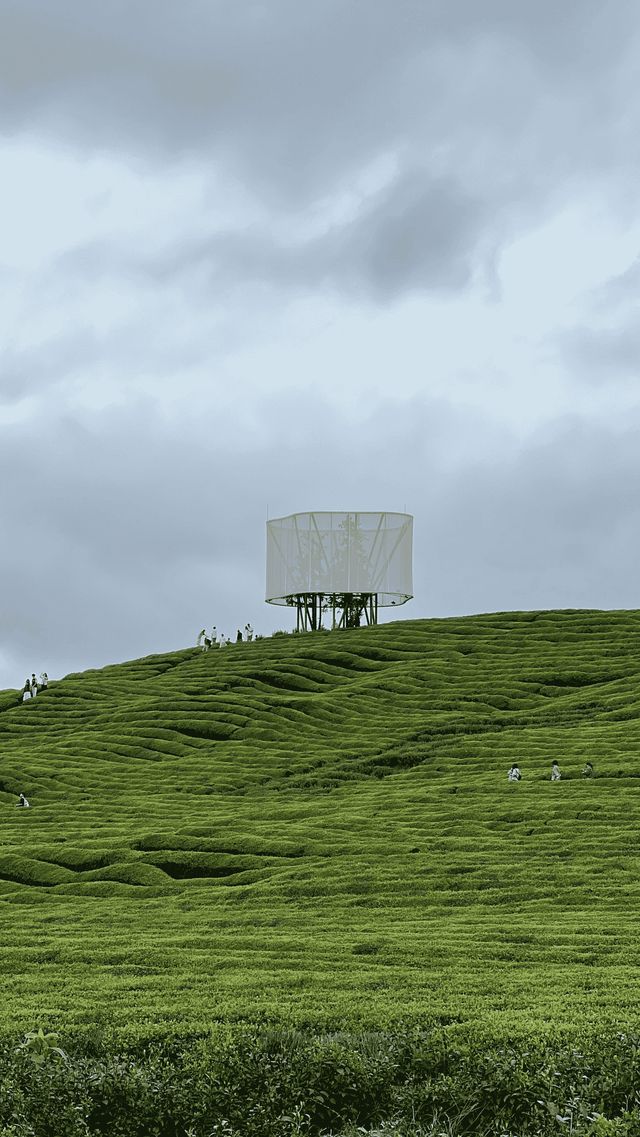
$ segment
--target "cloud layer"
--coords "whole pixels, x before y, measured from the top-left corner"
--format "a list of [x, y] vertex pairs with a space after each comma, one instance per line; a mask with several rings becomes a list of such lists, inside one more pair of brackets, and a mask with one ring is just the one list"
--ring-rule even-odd
[[248, 620], [265, 632], [289, 616], [263, 607], [264, 516], [316, 508], [403, 509], [416, 513], [416, 598], [406, 616], [514, 608], [636, 605], [638, 481], [638, 176], [640, 13], [631, 1], [606, 8], [592, 0], [529, 4], [401, 0], [391, 8], [366, 2], [184, 3], [84, 5], [7, 0], [0, 8], [0, 115], [5, 206], [0, 245], [0, 532], [0, 685], [19, 685], [28, 671], [46, 667], [50, 675], [187, 643], [207, 621], [231, 634]]

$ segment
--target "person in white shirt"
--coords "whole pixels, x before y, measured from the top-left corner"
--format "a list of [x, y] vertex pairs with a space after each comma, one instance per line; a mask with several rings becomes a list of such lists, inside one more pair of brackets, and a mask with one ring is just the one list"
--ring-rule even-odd
[[247, 642], [252, 642], [253, 636], [253, 630], [252, 626], [248, 623], [245, 627], [245, 631], [246, 637]]
[[511, 767], [508, 773], [508, 782], [516, 782], [521, 780], [521, 773], [519, 767], [514, 763]]
[[39, 685], [41, 689], [46, 689], [48, 686], [48, 676], [46, 672], [42, 672], [39, 681]]
[[561, 773], [557, 761], [552, 762], [551, 777], [551, 781], [556, 781], [561, 780]]
[[23, 792], [21, 792], [19, 796], [19, 801], [17, 804], [17, 808], [30, 808], [30, 805]]

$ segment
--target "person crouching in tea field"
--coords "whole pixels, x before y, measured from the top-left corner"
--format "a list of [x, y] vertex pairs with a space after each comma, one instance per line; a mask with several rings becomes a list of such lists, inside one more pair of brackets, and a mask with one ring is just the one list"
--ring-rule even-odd
[[19, 796], [19, 800], [17, 804], [17, 808], [30, 808], [30, 805], [23, 792], [21, 792]]
[[557, 761], [552, 762], [551, 775], [551, 781], [557, 781], [561, 780], [561, 773]]
[[593, 764], [589, 761], [587, 761], [581, 773], [583, 778], [591, 778], [595, 777]]
[[519, 782], [522, 776], [518, 765], [514, 763], [511, 767], [508, 773], [508, 782]]

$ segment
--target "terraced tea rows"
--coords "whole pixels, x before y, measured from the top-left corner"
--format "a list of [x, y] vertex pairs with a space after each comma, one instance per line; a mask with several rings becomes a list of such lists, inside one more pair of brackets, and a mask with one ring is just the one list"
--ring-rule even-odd
[[[195, 1028], [215, 1017], [286, 1017], [313, 1022], [361, 1020], [378, 1024], [412, 1016], [479, 1019], [498, 1031], [539, 1024], [640, 1018], [636, 926], [640, 910], [637, 845], [640, 816], [640, 613], [544, 612], [396, 623], [353, 631], [278, 637], [205, 654], [189, 650], [66, 677], [23, 706], [15, 692], [0, 693], [0, 963], [12, 992], [2, 1008], [4, 1029], [25, 1028], [38, 1021], [91, 1023], [98, 1016], [162, 1031], [171, 1022]], [[508, 786], [505, 773], [514, 760], [522, 766], [523, 782]], [[557, 757], [564, 780], [551, 785], [548, 770]], [[579, 776], [586, 758], [595, 763], [595, 780]], [[14, 808], [21, 789], [33, 804], [28, 812]]]

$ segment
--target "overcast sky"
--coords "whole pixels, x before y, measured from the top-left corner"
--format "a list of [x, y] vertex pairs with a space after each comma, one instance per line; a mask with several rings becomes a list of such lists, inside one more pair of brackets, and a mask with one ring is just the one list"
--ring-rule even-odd
[[640, 5], [631, 0], [263, 0], [106, 0], [0, 0], [0, 687], [19, 686], [33, 669], [51, 676], [189, 645], [205, 622], [230, 635], [249, 620], [261, 633], [292, 625], [291, 613], [264, 604], [265, 518], [311, 509], [404, 510], [415, 514], [414, 599], [396, 615], [406, 618], [541, 607], [640, 607]]

